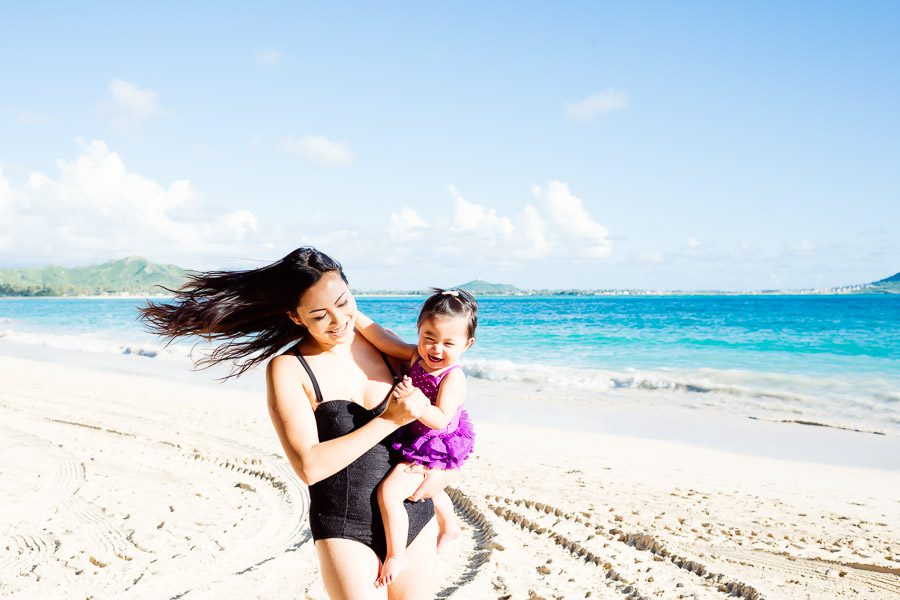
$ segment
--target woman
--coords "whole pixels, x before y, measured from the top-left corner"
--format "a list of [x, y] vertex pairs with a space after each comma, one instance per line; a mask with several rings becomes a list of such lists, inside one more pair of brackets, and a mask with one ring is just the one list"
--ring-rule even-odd
[[433, 597], [437, 529], [431, 500], [424, 500], [441, 491], [454, 475], [446, 471], [431, 472], [406, 505], [410, 520], [409, 549], [411, 564], [387, 590], [374, 587], [384, 556], [385, 538], [376, 496], [377, 485], [391, 468], [385, 439], [399, 427], [418, 418], [428, 405], [421, 393], [400, 399], [391, 393], [399, 378], [394, 365], [354, 331], [356, 305], [339, 263], [313, 248], [300, 248], [271, 265], [248, 271], [202, 273], [190, 276], [190, 281], [175, 292], [174, 303], [150, 304], [140, 312], [151, 330], [171, 340], [179, 336], [198, 335], [223, 342], [200, 364], [234, 361], [233, 377], [272, 357], [266, 372], [268, 404], [272, 421], [290, 464], [310, 489], [310, 524], [326, 590], [331, 598], [408, 600]]

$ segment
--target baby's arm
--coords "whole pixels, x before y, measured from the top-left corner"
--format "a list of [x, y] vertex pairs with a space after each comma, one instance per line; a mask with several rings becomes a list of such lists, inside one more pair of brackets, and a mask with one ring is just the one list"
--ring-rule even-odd
[[380, 351], [395, 358], [406, 360], [411, 360], [416, 351], [416, 346], [411, 344], [407, 344], [398, 336], [392, 332], [385, 329], [376, 323], [364, 313], [358, 311], [355, 323], [356, 329], [373, 345]]
[[462, 369], [455, 368], [450, 372], [441, 381], [435, 405], [428, 406], [418, 420], [432, 429], [444, 429], [448, 426], [466, 397], [466, 381]]

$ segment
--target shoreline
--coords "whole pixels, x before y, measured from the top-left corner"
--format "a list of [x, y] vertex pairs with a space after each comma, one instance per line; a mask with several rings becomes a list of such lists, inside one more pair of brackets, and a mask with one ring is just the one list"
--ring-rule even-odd
[[475, 419], [482, 417], [499, 424], [508, 425], [515, 423], [533, 427], [550, 427], [563, 431], [593, 435], [620, 435], [640, 440], [679, 443], [703, 449], [726, 452], [750, 457], [879, 470], [900, 474], [900, 437], [859, 432], [837, 427], [819, 427], [681, 407], [642, 406], [622, 401], [622, 396], [640, 399], [641, 391], [630, 390], [618, 398], [601, 403], [592, 400], [592, 393], [570, 394], [553, 402], [547, 402], [545, 388], [524, 383], [497, 382], [470, 378], [470, 411]]
[[[589, 389], [561, 388], [543, 383], [497, 380], [469, 377], [469, 409], [475, 419], [486, 419], [502, 424], [513, 422], [590, 434], [625, 434], [636, 438], [686, 443], [696, 446], [753, 456], [825, 464], [900, 471], [900, 436], [836, 425], [816, 423], [674, 404], [666, 405], [666, 397], [641, 389], [612, 389], [601, 391]], [[220, 382], [229, 370], [223, 366], [193, 371], [187, 357], [165, 358], [142, 356], [139, 352], [123, 353], [72, 351], [0, 339], [0, 357], [20, 358], [43, 363], [100, 372], [153, 378], [259, 395], [265, 394], [264, 369], [257, 367], [239, 378]]]

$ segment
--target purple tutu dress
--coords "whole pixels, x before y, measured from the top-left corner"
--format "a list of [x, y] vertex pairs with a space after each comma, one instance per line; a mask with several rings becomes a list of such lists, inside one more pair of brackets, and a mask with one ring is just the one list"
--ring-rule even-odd
[[[471, 453], [474, 443], [474, 431], [467, 411], [461, 405], [445, 430], [432, 429], [418, 421], [414, 421], [398, 430], [392, 445], [393, 449], [401, 454], [403, 461], [437, 469], [458, 469]], [[410, 370], [409, 376], [416, 387], [435, 405], [441, 380], [451, 371], [461, 365], [453, 365], [436, 376], [425, 371], [419, 358]]]

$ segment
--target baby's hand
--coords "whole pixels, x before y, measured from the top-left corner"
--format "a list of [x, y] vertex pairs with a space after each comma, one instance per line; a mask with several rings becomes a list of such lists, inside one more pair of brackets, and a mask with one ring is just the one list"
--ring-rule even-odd
[[417, 390], [416, 386], [413, 384], [411, 379], [406, 375], [401, 382], [397, 384], [395, 388], [394, 395], [399, 398], [402, 398], [410, 395]]
[[405, 379], [396, 385], [386, 408], [381, 416], [401, 426], [421, 417], [429, 404], [428, 399], [414, 386], [409, 378]]

